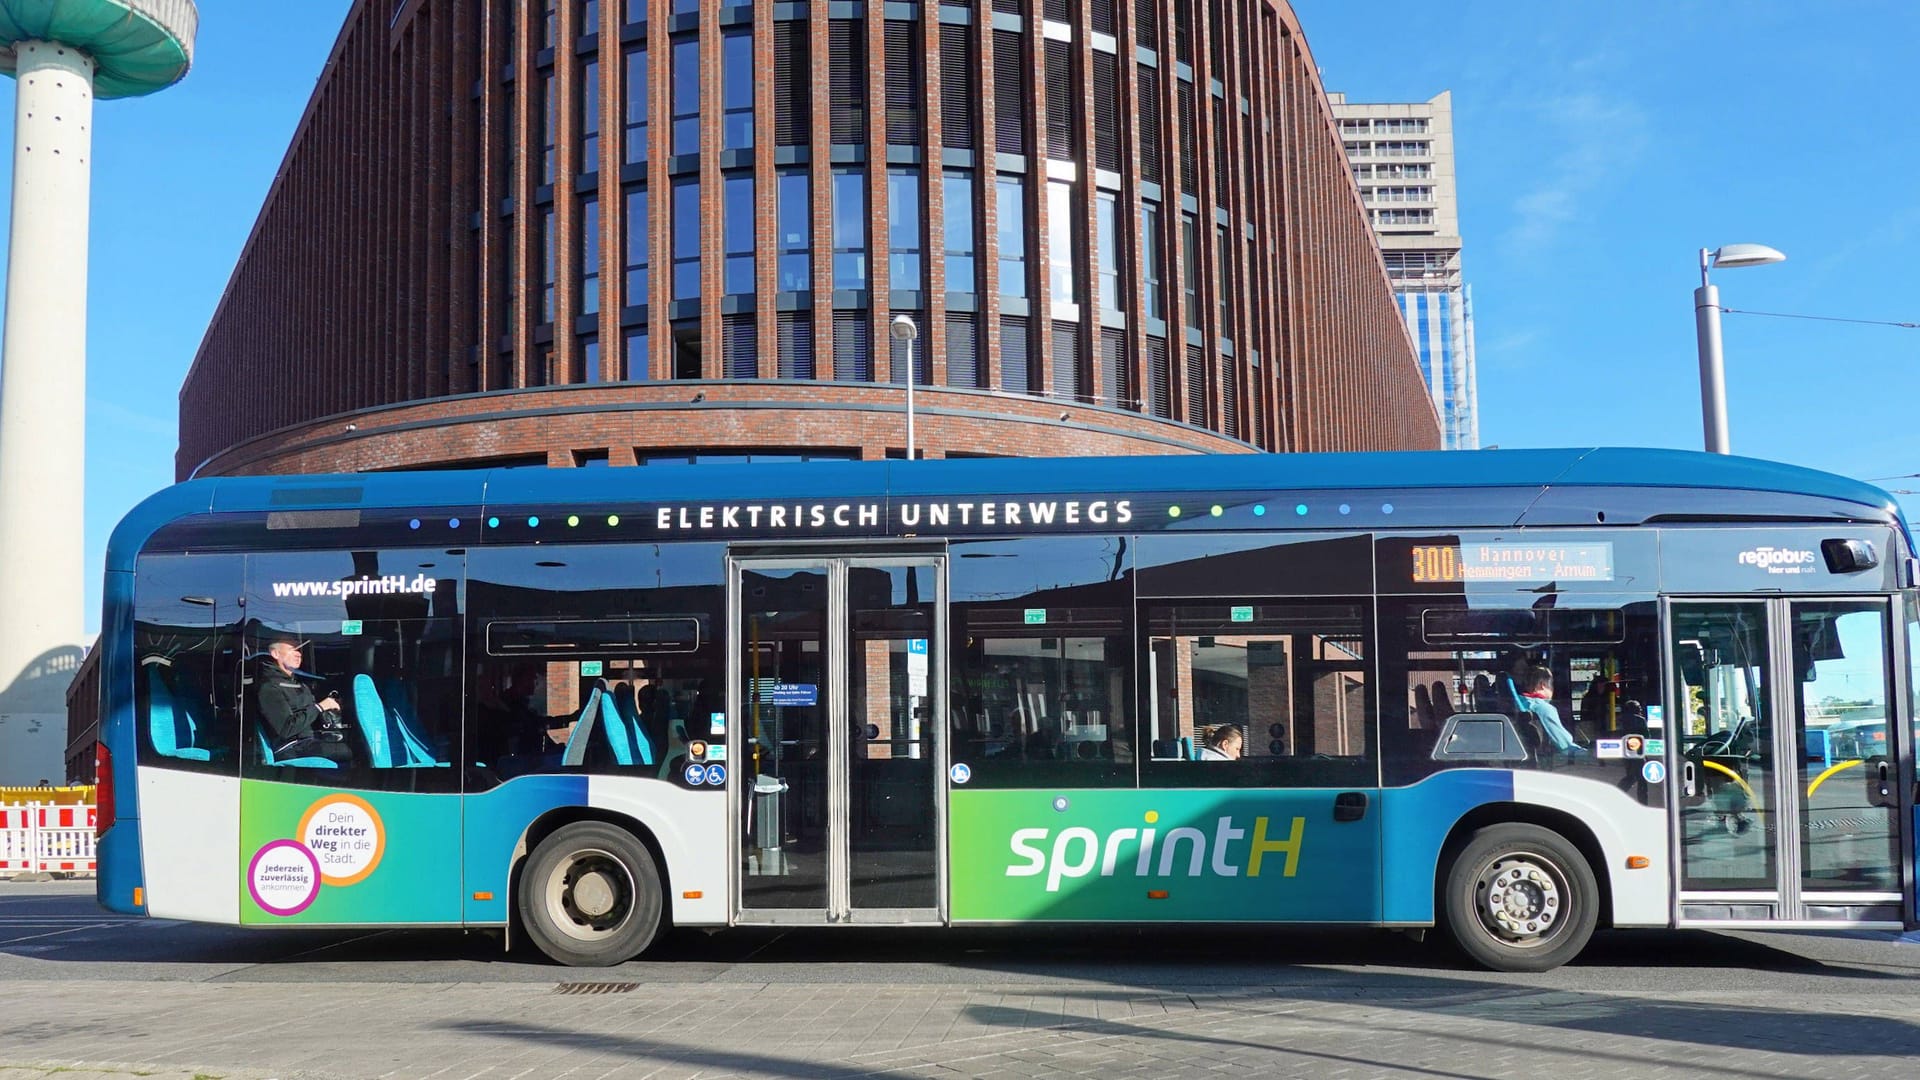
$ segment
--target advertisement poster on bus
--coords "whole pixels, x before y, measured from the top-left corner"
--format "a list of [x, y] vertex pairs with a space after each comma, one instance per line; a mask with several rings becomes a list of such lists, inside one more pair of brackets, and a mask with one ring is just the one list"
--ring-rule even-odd
[[460, 836], [460, 801], [442, 795], [378, 792], [347, 793], [326, 788], [243, 780], [241, 818], [242, 923], [331, 924], [380, 923], [458, 923], [462, 918], [461, 861], [458, 850], [433, 839]]
[[1354, 922], [1379, 918], [1379, 856], [1377, 812], [1355, 821], [1336, 821], [1331, 791], [1219, 790], [955, 790], [951, 791], [951, 915], [956, 921], [1069, 920], [1307, 921]]

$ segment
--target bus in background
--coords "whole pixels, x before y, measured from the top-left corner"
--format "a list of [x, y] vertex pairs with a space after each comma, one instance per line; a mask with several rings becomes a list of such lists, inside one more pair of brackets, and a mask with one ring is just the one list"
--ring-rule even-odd
[[1220, 922], [1440, 927], [1478, 964], [1539, 971], [1572, 959], [1597, 927], [1898, 928], [1916, 926], [1914, 745], [1920, 621], [1912, 537], [1884, 492], [1831, 475], [1746, 459], [1668, 451], [1608, 450], [923, 462], [233, 478], [191, 481], [155, 495], [121, 522], [108, 551], [102, 645], [99, 900], [113, 911], [245, 925], [510, 927], [562, 963], [602, 966], [640, 955], [666, 926]]

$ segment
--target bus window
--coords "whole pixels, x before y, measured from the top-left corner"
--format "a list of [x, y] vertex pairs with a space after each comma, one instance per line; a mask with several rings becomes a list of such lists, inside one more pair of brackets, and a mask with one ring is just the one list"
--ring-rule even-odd
[[1659, 805], [1661, 792], [1642, 777], [1644, 759], [1663, 755], [1665, 722], [1660, 676], [1657, 607], [1652, 601], [1616, 603], [1600, 598], [1559, 596], [1560, 605], [1547, 606], [1537, 599], [1508, 607], [1492, 597], [1381, 598], [1382, 736], [1387, 784], [1406, 784], [1445, 768], [1485, 766], [1570, 770], [1612, 783], [1649, 805]]
[[468, 702], [469, 790], [484, 790], [521, 774], [563, 772], [608, 773], [679, 782], [691, 745], [724, 732], [713, 718], [725, 710], [725, 553], [723, 545], [640, 545], [552, 545], [474, 550], [468, 559], [470, 693]]
[[135, 594], [135, 723], [141, 765], [236, 776], [238, 768], [237, 666], [239, 645], [241, 558], [227, 555], [149, 555], [139, 559]]
[[1251, 605], [1150, 603], [1142, 609], [1145, 632], [1143, 740], [1149, 751], [1142, 779], [1149, 786], [1371, 787], [1377, 778], [1372, 719], [1373, 681], [1368, 604], [1317, 601], [1265, 602]]
[[248, 557], [245, 649], [236, 666], [243, 726], [243, 775], [296, 783], [390, 791], [451, 792], [459, 790], [461, 673], [460, 556], [439, 550], [277, 552]]
[[952, 761], [968, 765], [974, 787], [1134, 786], [1136, 779], [1129, 701], [1132, 685], [1131, 586], [1124, 540], [1115, 536], [954, 544], [950, 575]]

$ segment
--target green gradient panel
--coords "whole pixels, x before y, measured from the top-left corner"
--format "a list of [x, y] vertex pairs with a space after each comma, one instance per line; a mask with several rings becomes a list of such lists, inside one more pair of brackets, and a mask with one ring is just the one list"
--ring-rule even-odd
[[1078, 921], [1248, 921], [1367, 922], [1380, 917], [1378, 799], [1359, 822], [1335, 822], [1333, 790], [955, 790], [950, 792], [951, 917], [957, 921], [1073, 920]]
[[[243, 779], [241, 794], [240, 892], [242, 924], [312, 924], [461, 923], [462, 917], [461, 809], [459, 796], [345, 790]], [[293, 841], [320, 860], [339, 860], [324, 866], [317, 891], [300, 907], [298, 897], [285, 905], [298, 911], [278, 915], [264, 907], [251, 871], [257, 854], [276, 841]], [[367, 853], [351, 851], [352, 844], [378, 839], [379, 857], [369, 868]], [[279, 851], [284, 858], [294, 846], [283, 846]], [[302, 821], [314, 817], [303, 834]], [[365, 835], [370, 825], [378, 837]]]

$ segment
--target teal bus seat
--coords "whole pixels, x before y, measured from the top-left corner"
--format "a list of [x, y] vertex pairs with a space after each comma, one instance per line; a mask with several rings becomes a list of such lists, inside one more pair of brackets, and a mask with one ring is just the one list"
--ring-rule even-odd
[[655, 765], [655, 754], [639, 713], [636, 687], [630, 682], [621, 682], [613, 687], [610, 696], [614, 708], [633, 746], [634, 763], [649, 767]]
[[626, 722], [615, 703], [613, 694], [603, 681], [596, 686], [594, 693], [598, 699], [600, 722], [616, 764], [622, 766], [631, 766], [634, 762], [631, 734], [626, 726]]
[[567, 767], [583, 766], [588, 745], [599, 720], [601, 689], [595, 685], [577, 717], [563, 752], [561, 764]]
[[[361, 672], [353, 677], [353, 695], [356, 718], [369, 747], [369, 763], [375, 768], [413, 768], [448, 767], [449, 763], [439, 760], [414, 733], [400, 709], [383, 698], [370, 675]], [[404, 700], [404, 689], [391, 684], [389, 692], [397, 700]]]
[[263, 763], [270, 766], [310, 768], [339, 768], [338, 764], [330, 759], [322, 757], [300, 757], [284, 759], [277, 759], [272, 750], [264, 730], [256, 729], [256, 734], [262, 754]]
[[428, 745], [418, 734], [409, 693], [403, 680], [390, 680], [380, 688], [386, 706], [392, 734], [399, 736], [393, 742], [397, 755], [404, 759], [402, 767], [450, 767], [450, 762], [444, 755]]
[[162, 670], [162, 664], [150, 663], [147, 670], [149, 734], [156, 752], [162, 755], [187, 760], [210, 761], [210, 751], [193, 745], [197, 740], [197, 729], [191, 713], [177, 702], [174, 690]]

